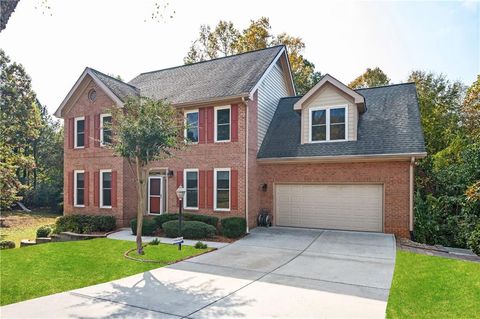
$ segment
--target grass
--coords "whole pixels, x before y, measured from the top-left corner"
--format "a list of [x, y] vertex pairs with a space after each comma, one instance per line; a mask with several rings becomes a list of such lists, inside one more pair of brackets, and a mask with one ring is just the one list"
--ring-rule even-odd
[[35, 239], [36, 235], [36, 231], [40, 226], [54, 224], [56, 218], [61, 215], [51, 213], [47, 211], [34, 211], [30, 212], [18, 211], [9, 211], [5, 212], [2, 212], [2, 217], [6, 219], [5, 224], [9, 227], [0, 227], [0, 240], [10, 240], [15, 241], [16, 247], [20, 247], [20, 241], [23, 239]]
[[387, 307], [387, 318], [478, 318], [480, 311], [480, 263], [450, 259], [413, 253], [399, 250], [397, 256], [394, 276]]
[[134, 247], [135, 242], [123, 241], [103, 238], [91, 240], [68, 242], [49, 243], [18, 249], [0, 250], [1, 267], [0, 272], [0, 305], [4, 305], [51, 294], [109, 281], [157, 268], [184, 258], [202, 253], [206, 251], [187, 246], [183, 246], [181, 251], [178, 251], [177, 246], [162, 244], [155, 246], [147, 246], [143, 258], [160, 260], [164, 263], [145, 263], [126, 259], [123, 255], [127, 250]]

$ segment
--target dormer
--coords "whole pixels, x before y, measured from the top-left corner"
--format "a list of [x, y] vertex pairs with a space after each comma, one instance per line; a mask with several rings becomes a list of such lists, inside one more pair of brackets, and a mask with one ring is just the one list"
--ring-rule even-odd
[[352, 141], [357, 140], [358, 114], [366, 111], [365, 101], [364, 97], [328, 74], [326, 74], [320, 81], [299, 100], [294, 105], [294, 110], [301, 113], [301, 144]]

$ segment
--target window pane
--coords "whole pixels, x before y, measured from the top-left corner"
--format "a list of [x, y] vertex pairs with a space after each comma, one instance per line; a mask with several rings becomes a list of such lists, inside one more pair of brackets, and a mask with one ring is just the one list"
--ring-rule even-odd
[[345, 108], [338, 108], [336, 109], [331, 109], [330, 112], [330, 123], [344, 123], [345, 121]]
[[150, 179], [150, 195], [160, 195], [160, 186], [161, 182], [160, 179], [156, 178], [152, 179]]
[[186, 206], [189, 207], [198, 207], [198, 192], [196, 189], [194, 190], [187, 189], [187, 193]]
[[221, 125], [217, 126], [217, 139], [218, 141], [229, 140], [230, 138], [230, 125], [228, 124], [226, 125]]
[[77, 145], [75, 146], [80, 147], [84, 146], [84, 133], [77, 133]]
[[187, 116], [187, 139], [193, 142], [198, 142], [198, 112], [194, 112], [196, 113], [188, 113]]
[[84, 190], [82, 189], [78, 189], [77, 187], [77, 195], [76, 199], [77, 199], [76, 205], [84, 205]]
[[332, 124], [330, 127], [330, 140], [341, 140], [345, 139], [345, 124]]
[[229, 189], [229, 172], [227, 171], [218, 171], [217, 174], [217, 189]]
[[197, 172], [187, 172], [186, 175], [186, 180], [187, 178], [186, 185], [187, 189], [195, 188], [196, 190], [197, 186]]
[[77, 185], [77, 189], [79, 188], [83, 189], [84, 187], [84, 173], [77, 173], [76, 178]]
[[102, 192], [103, 199], [102, 197], [103, 201], [102, 206], [111, 206], [111, 189], [103, 189], [103, 194]]
[[106, 188], [110, 189], [111, 187], [111, 172], [103, 172], [102, 175], [102, 188]]
[[112, 132], [110, 130], [104, 129], [103, 132], [103, 144], [111, 144], [112, 142]]
[[326, 110], [320, 110], [316, 111], [312, 111], [312, 125], [321, 124], [326, 124]]
[[84, 120], [78, 120], [76, 121], [77, 125], [77, 133], [83, 133], [84, 131]]
[[324, 125], [320, 125], [322, 126], [312, 126], [312, 141], [322, 141], [326, 140], [326, 126]]
[[187, 139], [192, 142], [198, 142], [198, 127], [189, 127], [187, 130]]
[[112, 120], [111, 116], [106, 116], [102, 118], [103, 120], [103, 125], [104, 129], [105, 127], [109, 128], [108, 127], [111, 122], [111, 118]]
[[229, 207], [229, 191], [227, 190], [217, 190], [217, 208], [224, 209], [228, 209]]
[[230, 109], [219, 109], [221, 110], [217, 110], [217, 124], [225, 124], [230, 123]]

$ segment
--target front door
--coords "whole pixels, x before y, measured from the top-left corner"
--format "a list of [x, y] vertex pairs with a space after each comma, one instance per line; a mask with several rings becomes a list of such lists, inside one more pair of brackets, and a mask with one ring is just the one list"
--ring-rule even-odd
[[148, 214], [163, 214], [163, 189], [164, 185], [163, 181], [164, 181], [162, 176], [149, 176], [148, 183]]

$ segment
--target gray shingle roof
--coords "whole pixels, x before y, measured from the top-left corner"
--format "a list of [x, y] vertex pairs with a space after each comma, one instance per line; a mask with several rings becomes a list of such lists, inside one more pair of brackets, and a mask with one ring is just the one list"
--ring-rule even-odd
[[282, 50], [283, 46], [276, 46], [269, 48], [255, 51], [177, 67], [140, 74], [128, 83], [140, 89], [141, 95], [157, 99], [166, 99], [173, 104], [204, 101], [218, 98], [248, 94], [257, 83], [277, 55]]
[[101, 72], [91, 68], [89, 68], [101, 82], [107, 86], [121, 101], [125, 101], [126, 96], [139, 96], [139, 90], [133, 86], [122, 81], [105, 74]]
[[368, 111], [359, 115], [357, 141], [307, 144], [300, 144], [300, 113], [293, 110], [293, 104], [302, 97], [294, 97], [281, 99], [258, 154], [258, 158], [306, 157], [317, 156], [362, 155], [413, 153], [421, 153], [425, 152], [424, 138], [420, 120], [419, 110], [415, 85], [411, 83], [402, 84], [380, 87], [355, 90], [364, 96]]

